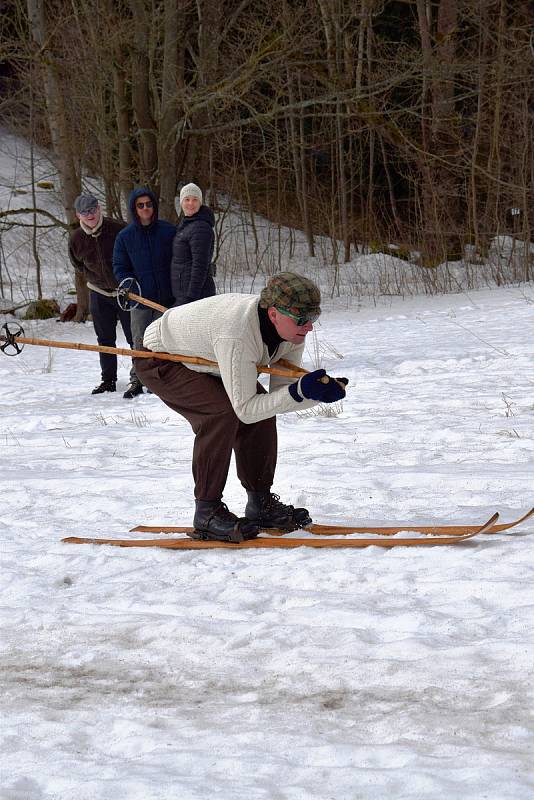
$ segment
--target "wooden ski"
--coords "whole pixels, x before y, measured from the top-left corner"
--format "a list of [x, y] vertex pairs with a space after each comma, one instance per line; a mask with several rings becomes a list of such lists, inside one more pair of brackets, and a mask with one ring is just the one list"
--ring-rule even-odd
[[[320, 536], [337, 536], [360, 533], [387, 536], [392, 536], [400, 532], [418, 533], [435, 536], [463, 536], [468, 533], [478, 530], [480, 526], [475, 524], [459, 524], [453, 525], [432, 526], [434, 525], [421, 526], [405, 525], [368, 527], [357, 525], [331, 525], [313, 524], [301, 530], [305, 532]], [[155, 533], [189, 533], [194, 530], [191, 526], [147, 525], [139, 525], [129, 530], [130, 532]], [[534, 507], [521, 517], [507, 523], [501, 523], [494, 525], [488, 530], [483, 532], [487, 534], [496, 534], [512, 528], [518, 525], [534, 515]], [[266, 529], [262, 532], [277, 536], [285, 536], [286, 532]]]
[[311, 536], [306, 538], [294, 538], [260, 537], [239, 543], [195, 540], [187, 538], [173, 539], [118, 539], [79, 537], [64, 537], [63, 542], [73, 544], [96, 544], [123, 547], [154, 547], [172, 549], [197, 550], [208, 549], [246, 549], [279, 548], [289, 549], [300, 547], [325, 548], [362, 548], [372, 546], [391, 548], [403, 546], [434, 546], [455, 545], [488, 531], [497, 521], [499, 516], [496, 512], [486, 523], [464, 534], [450, 537], [410, 537], [388, 538], [372, 537], [352, 538], [319, 538]]

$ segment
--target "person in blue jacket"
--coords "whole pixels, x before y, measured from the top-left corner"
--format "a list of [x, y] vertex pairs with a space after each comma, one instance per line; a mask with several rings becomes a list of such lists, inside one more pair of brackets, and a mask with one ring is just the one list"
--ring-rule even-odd
[[211, 209], [203, 204], [202, 190], [195, 183], [189, 183], [183, 187], [175, 201], [177, 213], [183, 213], [183, 217], [177, 227], [173, 245], [173, 252], [171, 264], [171, 284], [174, 297], [174, 305], [178, 306], [216, 295], [212, 263], [214, 248], [214, 230], [215, 218]]
[[[158, 203], [157, 198], [150, 188], [142, 187], [131, 192], [129, 199], [129, 206], [132, 222], [116, 236], [113, 254], [113, 272], [119, 284], [126, 278], [135, 278], [139, 284], [141, 296], [166, 307], [171, 307], [174, 303], [170, 274], [173, 241], [176, 229], [174, 225], [167, 221], [158, 219]], [[145, 329], [152, 321], [161, 316], [161, 312], [145, 306], [139, 306], [131, 311], [131, 325], [134, 349], [141, 349]], [[138, 381], [129, 387], [130, 397], [143, 393], [142, 383]]]

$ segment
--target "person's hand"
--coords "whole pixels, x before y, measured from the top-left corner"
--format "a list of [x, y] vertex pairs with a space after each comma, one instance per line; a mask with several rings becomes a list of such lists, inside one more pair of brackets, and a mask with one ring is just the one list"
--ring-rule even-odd
[[302, 376], [298, 382], [294, 383], [289, 386], [289, 391], [292, 397], [298, 402], [302, 402], [303, 399], [310, 399], [325, 403], [332, 403], [340, 400], [344, 398], [346, 393], [345, 388], [348, 383], [348, 379], [344, 378], [332, 378], [326, 374], [325, 369], [319, 369]]

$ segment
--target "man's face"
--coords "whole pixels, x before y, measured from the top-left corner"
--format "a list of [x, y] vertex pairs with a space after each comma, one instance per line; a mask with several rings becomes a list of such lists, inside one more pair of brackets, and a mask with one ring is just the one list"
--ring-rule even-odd
[[136, 199], [135, 204], [136, 213], [139, 220], [142, 225], [149, 225], [153, 219], [154, 213], [153, 203], [151, 199], [148, 195], [142, 195]]
[[100, 221], [101, 213], [98, 203], [96, 206], [80, 213], [76, 212], [77, 220], [83, 221], [84, 225], [90, 228], [94, 228]]
[[313, 330], [313, 324], [310, 320], [306, 321], [304, 325], [297, 325], [297, 321], [293, 317], [283, 313], [273, 306], [268, 308], [268, 315], [278, 334], [283, 340], [298, 345], [304, 343], [307, 334]]

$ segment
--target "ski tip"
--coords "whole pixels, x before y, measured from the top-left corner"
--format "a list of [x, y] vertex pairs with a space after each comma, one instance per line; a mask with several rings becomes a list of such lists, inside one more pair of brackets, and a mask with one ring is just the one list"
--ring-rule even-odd
[[516, 524], [518, 524], [521, 522], [525, 521], [534, 515], [534, 507], [533, 507], [528, 511], [520, 518]]
[[483, 525], [476, 531], [475, 535], [486, 532], [492, 528], [499, 519], [499, 512], [495, 512], [484, 525]]
[[60, 540], [64, 543], [72, 543], [76, 544], [85, 543], [89, 543], [93, 540], [87, 538], [81, 537], [66, 537]]

